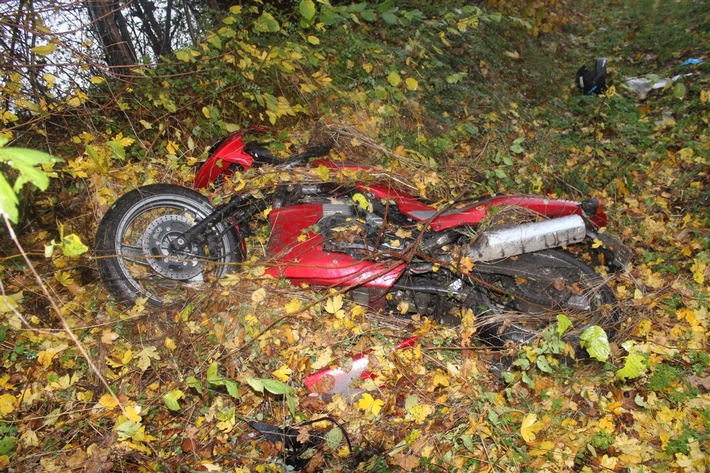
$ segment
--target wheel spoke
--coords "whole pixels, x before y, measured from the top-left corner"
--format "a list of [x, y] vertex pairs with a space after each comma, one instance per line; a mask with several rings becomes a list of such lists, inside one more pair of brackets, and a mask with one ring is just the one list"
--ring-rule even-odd
[[139, 264], [145, 266], [149, 266], [147, 259], [139, 245], [135, 245], [123, 244], [120, 248], [119, 254], [124, 260]]

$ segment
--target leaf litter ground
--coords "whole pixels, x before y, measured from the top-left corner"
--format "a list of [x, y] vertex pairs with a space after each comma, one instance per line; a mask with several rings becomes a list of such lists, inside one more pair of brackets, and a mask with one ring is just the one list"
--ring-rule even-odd
[[[20, 471], [281, 471], [289, 457], [283, 446], [255, 433], [249, 420], [286, 427], [329, 416], [341, 423], [355, 449], [351, 453], [331, 422], [305, 425], [298, 434], [302, 443], [319, 438], [306, 471], [564, 471], [706, 471], [710, 421], [708, 329], [708, 143], [701, 130], [707, 127], [708, 82], [706, 65], [687, 81], [684, 102], [666, 90], [639, 103], [627, 90], [612, 98], [576, 97], [574, 90], [550, 100], [548, 111], [528, 111], [511, 105], [498, 112], [511, 123], [487, 122], [491, 132], [526, 137], [524, 143], [541, 143], [530, 150], [514, 149], [515, 161], [481, 163], [500, 167], [511, 166], [528, 180], [524, 189], [539, 192], [560, 185], [593, 188], [612, 211], [612, 229], [636, 250], [634, 265], [612, 283], [627, 321], [608, 362], [563, 363], [550, 338], [533, 347], [501, 353], [470, 344], [464, 329], [434, 326], [426, 320], [400, 320], [369, 313], [334, 291], [292, 287], [282, 281], [262, 279], [256, 263], [240, 274], [199, 290], [183, 305], [156, 310], [138, 306], [130, 310], [111, 303], [97, 283], [91, 260], [56, 257], [49, 263], [33, 256], [62, 303], [60, 309], [116, 393], [111, 397], [64, 332], [46, 328], [60, 326], [24, 267], [3, 266], [2, 344], [5, 372], [0, 375], [0, 467]], [[310, 397], [302, 382], [307, 374], [335, 363], [347, 369], [355, 356], [365, 351], [375, 379], [359, 381], [368, 392], [356, 401], [338, 396]], [[89, 229], [124, 185], [96, 175], [90, 213], [77, 219]], [[620, 38], [615, 55], [628, 61], [613, 72], [621, 76], [624, 68], [673, 68], [663, 58], [628, 47], [633, 38]], [[455, 183], [466, 173], [454, 163], [450, 170], [408, 176], [420, 189], [441, 197], [450, 193], [440, 176], [450, 172]], [[635, 353], [638, 374], [623, 382], [616, 372]], [[511, 356], [515, 367], [503, 378], [496, 371], [501, 355]], [[412, 334], [421, 342], [411, 349], [392, 351], [394, 345]], [[29, 248], [42, 248], [49, 235], [40, 233], [26, 239]], [[542, 126], [535, 130], [518, 117], [523, 113]], [[159, 181], [163, 171], [140, 169]], [[37, 331], [22, 326], [19, 315], [25, 317]], [[572, 144], [564, 139], [569, 133], [582, 138]], [[514, 180], [504, 181], [507, 191], [516, 190]], [[544, 148], [548, 139], [561, 149]], [[257, 248], [268, 235], [256, 235]], [[127, 176], [138, 170], [122, 169]]]

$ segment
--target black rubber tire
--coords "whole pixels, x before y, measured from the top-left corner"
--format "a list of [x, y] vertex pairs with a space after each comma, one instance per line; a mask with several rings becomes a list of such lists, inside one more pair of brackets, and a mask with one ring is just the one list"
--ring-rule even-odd
[[[225, 222], [216, 223], [211, 229], [206, 240], [191, 246], [186, 255], [168, 255], [149, 252], [147, 246], [154, 238], [162, 237], [164, 242], [178, 234], [177, 230], [170, 235], [166, 235], [173, 225], [182, 232], [211, 213], [214, 209], [207, 198], [193, 190], [170, 184], [154, 184], [135, 189], [120, 197], [105, 214], [98, 227], [95, 242], [95, 251], [100, 277], [105, 286], [117, 301], [131, 306], [138, 298], [147, 297], [150, 305], [157, 306], [167, 303], [187, 301], [188, 292], [204, 280], [222, 277], [233, 269], [232, 263], [242, 262], [245, 258], [243, 243], [236, 229]], [[154, 227], [164, 232], [154, 231], [159, 236], [147, 235], [146, 228], [152, 228], [160, 219], [168, 223], [163, 227]], [[160, 250], [157, 245], [149, 250]], [[177, 271], [171, 272], [173, 267], [178, 267]]]
[[[501, 274], [491, 274], [481, 270], [476, 276], [485, 283], [485, 289], [473, 291], [467, 305], [475, 310], [480, 327], [479, 336], [492, 345], [502, 345], [510, 341], [518, 343], [530, 343], [557, 320], [557, 314], [563, 313], [571, 320], [572, 326], [563, 338], [572, 343], [577, 350], [579, 337], [586, 328], [595, 325], [601, 326], [611, 340], [619, 325], [619, 313], [613, 291], [592, 268], [571, 254], [561, 250], [552, 249], [518, 256], [495, 264], [496, 269], [501, 269]], [[479, 263], [476, 267], [480, 269], [486, 264]]]

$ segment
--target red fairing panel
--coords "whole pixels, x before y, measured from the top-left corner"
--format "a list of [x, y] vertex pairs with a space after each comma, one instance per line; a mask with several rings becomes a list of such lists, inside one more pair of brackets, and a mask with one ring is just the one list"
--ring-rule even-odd
[[323, 216], [321, 204], [301, 204], [272, 210], [269, 216], [272, 227], [272, 233], [267, 252], [272, 257], [267, 263], [266, 273], [274, 277], [284, 277], [297, 284], [302, 282], [322, 286], [339, 286], [343, 287], [365, 285], [369, 287], [388, 288], [395, 282], [405, 268], [405, 264], [391, 263], [396, 266], [388, 266], [368, 261], [357, 260], [345, 254], [322, 251], [323, 237], [315, 231], [315, 226]]
[[207, 161], [200, 168], [195, 177], [194, 184], [196, 188], [201, 188], [205, 187], [215, 180], [221, 174], [227, 172], [230, 165], [237, 163], [244, 169], [250, 169], [254, 160], [253, 157], [244, 151], [244, 145], [243, 136], [248, 130], [241, 130], [228, 135], [209, 156]]
[[582, 215], [582, 211], [578, 202], [565, 200], [549, 199], [542, 197], [523, 195], [503, 196], [490, 198], [468, 207], [450, 212], [446, 212], [432, 221], [431, 226], [434, 230], [439, 231], [457, 227], [463, 225], [478, 225], [492, 207], [513, 206], [525, 208], [547, 217], [561, 217], [575, 214]]
[[[430, 227], [437, 232], [466, 225], [477, 226], [487, 216], [489, 209], [497, 207], [514, 206], [525, 208], [544, 216], [552, 218], [583, 214], [579, 202], [566, 200], [550, 199], [542, 197], [526, 195], [502, 196], [487, 198], [469, 206], [440, 213], [432, 207], [425, 204], [413, 197], [385, 186], [368, 186], [366, 189], [379, 198], [393, 200], [404, 214], [417, 221], [430, 221]], [[600, 206], [596, 214], [589, 219], [597, 228], [606, 226], [606, 216]]]

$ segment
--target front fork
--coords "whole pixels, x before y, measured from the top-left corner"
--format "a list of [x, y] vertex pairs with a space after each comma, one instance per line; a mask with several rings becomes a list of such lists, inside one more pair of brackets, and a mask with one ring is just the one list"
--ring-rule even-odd
[[233, 198], [230, 202], [219, 207], [185, 232], [182, 237], [175, 240], [171, 243], [171, 250], [176, 251], [181, 251], [202, 237], [210, 227], [225, 220], [229, 219], [231, 224], [237, 229], [239, 236], [243, 234], [242, 228], [257, 214], [268, 208], [268, 197], [256, 198], [249, 194], [243, 194]]

